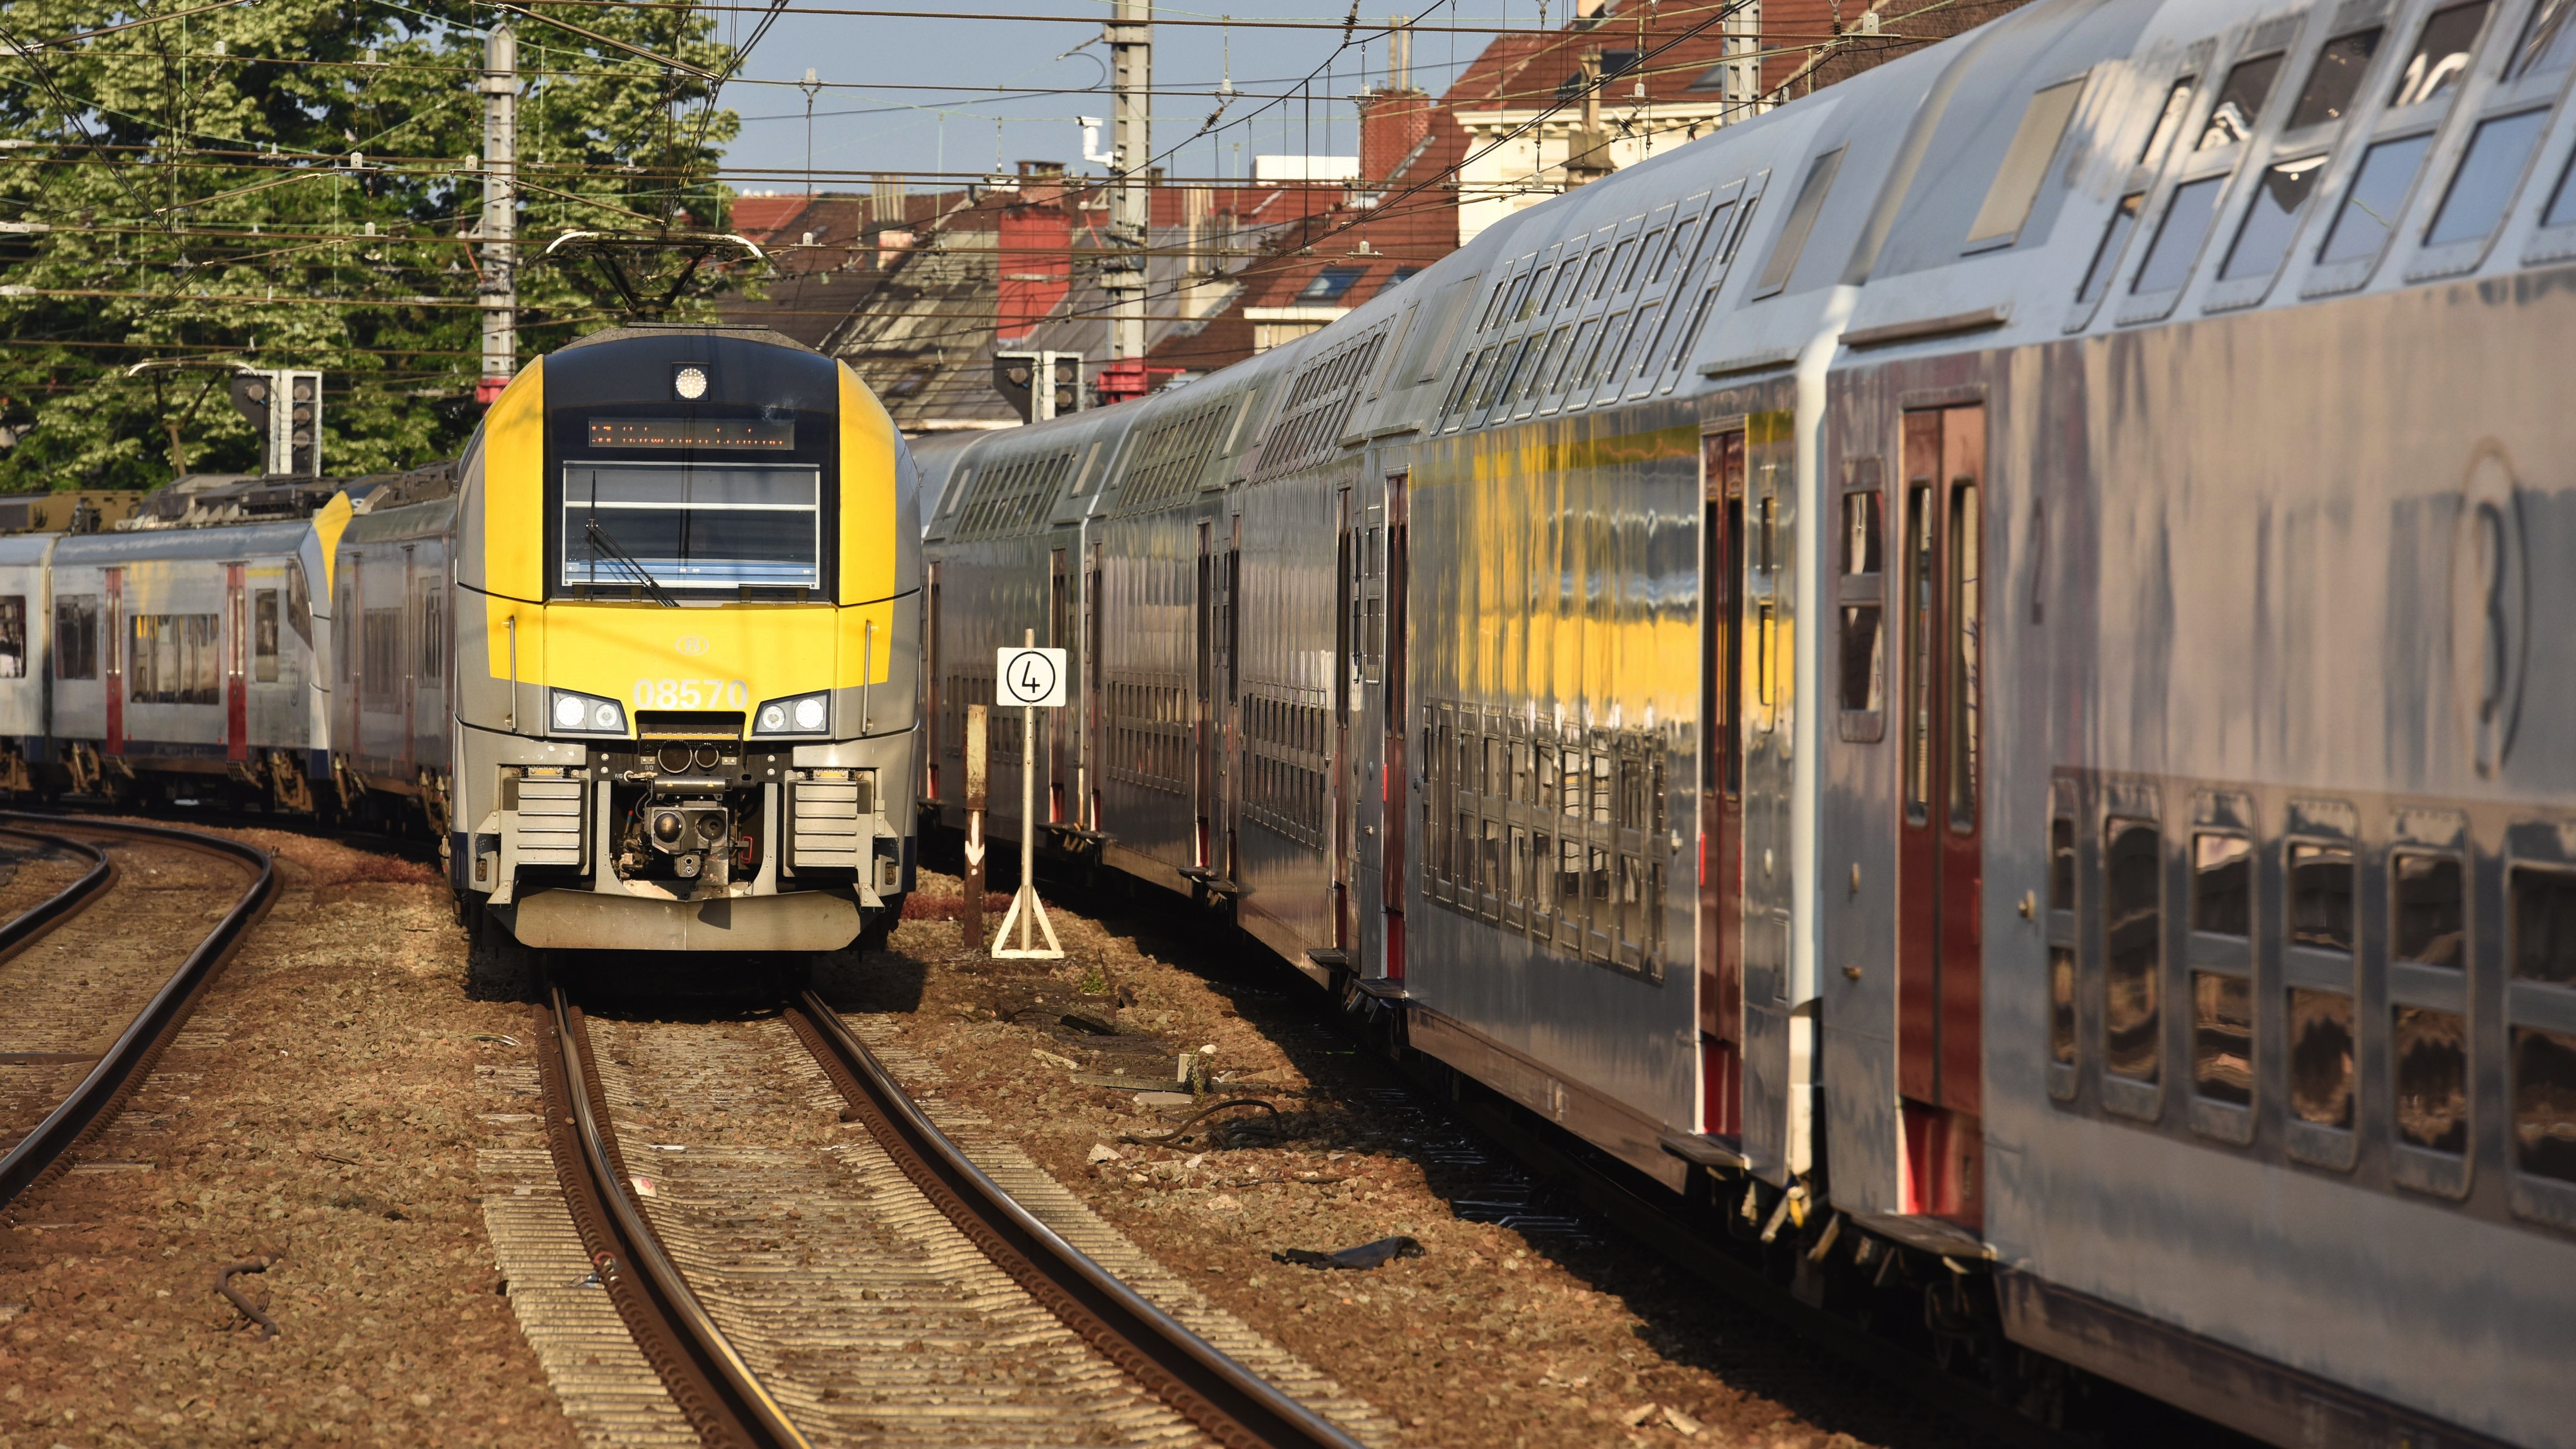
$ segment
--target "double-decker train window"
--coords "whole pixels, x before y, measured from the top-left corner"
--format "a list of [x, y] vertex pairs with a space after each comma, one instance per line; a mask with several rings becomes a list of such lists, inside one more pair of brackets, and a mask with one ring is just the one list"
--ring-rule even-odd
[[2518, 1026], [2512, 1030], [2512, 1134], [2515, 1165], [2523, 1174], [2576, 1184], [2576, 1034]]
[[2375, 27], [2334, 37], [2320, 51], [2285, 128], [2292, 131], [2340, 120], [2348, 111], [2380, 42], [2382, 31]]
[[2361, 261], [2376, 256], [2393, 230], [2418, 169], [2434, 138], [2430, 131], [2374, 143], [2365, 154], [2318, 255], [2321, 263], [2330, 264]]
[[2252, 932], [2253, 859], [2251, 842], [2239, 835], [2205, 832], [2194, 835], [2194, 874], [2193, 929], [2200, 933], [2237, 938], [2249, 938]]
[[2253, 1098], [2253, 983], [2246, 978], [2215, 972], [2192, 972], [2193, 1044], [2193, 1089], [2200, 1098], [2240, 1106], [2249, 1106]]
[[2195, 150], [2209, 150], [2241, 142], [2253, 134], [2285, 58], [2279, 52], [2242, 61], [2230, 71]]
[[2425, 239], [2429, 247], [2485, 239], [2502, 219], [2521, 180], [2531, 152], [2546, 129], [2548, 108], [2540, 107], [2486, 120], [2478, 125]]
[[2348, 1131], [2353, 1125], [2356, 1040], [2353, 997], [2342, 993], [2294, 987], [2288, 991], [2288, 1056], [2290, 1109], [2297, 1120], [2320, 1127]]
[[2080, 285], [2077, 299], [2079, 304], [2088, 305], [2097, 302], [2106, 290], [2129, 235], [2139, 217], [2145, 197], [2143, 192], [2132, 192], [2123, 196], [2113, 212]]
[[2491, 5], [2491, 0], [2471, 0], [2436, 11], [2426, 20], [2413, 53], [2399, 74], [2389, 107], [2396, 109], [2431, 101], [2453, 90], [2466, 75], [2473, 58], [2475, 44]]
[[2289, 847], [2288, 868], [2290, 902], [2286, 922], [2290, 944], [2314, 949], [2349, 954], [2354, 950], [2354, 862], [2351, 847], [2338, 843], [2295, 842]]
[[2462, 861], [2455, 856], [2396, 851], [2390, 858], [2391, 937], [2390, 956], [2396, 960], [2458, 969], [2465, 965], [2466, 917], [2465, 874]]
[[94, 680], [98, 678], [99, 604], [96, 594], [69, 594], [55, 596], [53, 646], [56, 678], [60, 679]]
[[0, 596], [0, 678], [21, 678], [26, 676], [26, 599], [24, 595]]
[[2509, 74], [2516, 79], [2562, 69], [2576, 56], [2576, 27], [2567, 23], [2571, 13], [2576, 13], [2576, 0], [2542, 0], [2533, 9], [2522, 38], [2516, 48], [2509, 67]]
[[2510, 872], [2511, 948], [2511, 974], [2515, 979], [2576, 987], [2576, 872], [2518, 865]]
[[2153, 820], [2113, 817], [2106, 822], [2104, 848], [2105, 1009], [2103, 1027], [2106, 1070], [2143, 1083], [2157, 1080], [2163, 912], [2161, 830]]
[[2453, 1156], [2464, 1155], [2467, 1149], [2469, 1118], [2469, 1051], [2465, 1018], [2460, 1013], [2398, 1004], [2392, 1008], [2390, 1049], [2394, 1123], [2399, 1141], [2412, 1147]]
[[[271, 589], [254, 592], [254, 678], [259, 682], [276, 682], [279, 677], [279, 659], [281, 638], [279, 591]], [[440, 607], [444, 598], [443, 591], [433, 587], [424, 591], [424, 598], [432, 609]]]

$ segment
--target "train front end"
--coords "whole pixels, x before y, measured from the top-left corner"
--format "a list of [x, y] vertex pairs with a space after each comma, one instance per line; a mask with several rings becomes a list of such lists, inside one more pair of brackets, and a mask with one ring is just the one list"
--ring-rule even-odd
[[886, 412], [843, 365], [769, 332], [633, 326], [582, 340], [527, 367], [493, 405], [465, 466], [457, 529], [455, 815], [451, 869], [479, 942], [548, 949], [798, 953], [836, 951], [890, 930], [912, 878], [919, 520], [910, 460]]

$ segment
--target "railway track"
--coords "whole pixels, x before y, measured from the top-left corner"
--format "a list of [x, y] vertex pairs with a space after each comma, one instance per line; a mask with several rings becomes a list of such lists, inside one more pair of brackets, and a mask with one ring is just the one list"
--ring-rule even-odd
[[[241, 939], [277, 894], [275, 866], [266, 851], [221, 837], [154, 825], [0, 812], [0, 834], [91, 863], [80, 876], [0, 927], [0, 983], [17, 1002], [0, 1034], [0, 1069], [13, 1076], [0, 1100], [0, 1125], [11, 1144], [0, 1160], [0, 1208], [70, 1166], [73, 1151], [105, 1125], [181, 1028]], [[111, 897], [128, 905], [114, 912], [95, 909]], [[56, 1094], [61, 1078], [76, 1072], [79, 1079]], [[21, 1133], [14, 1125], [32, 1115], [38, 1118]]]
[[[1236, 1449], [1357, 1449], [1358, 1440], [1157, 1306], [1033, 1213], [950, 1140], [819, 996], [807, 992], [776, 1021], [743, 1025], [729, 1034], [706, 1027], [608, 1026], [604, 1053], [583, 1014], [558, 990], [537, 1018], [545, 1132], [559, 1183], [597, 1280], [689, 1426], [709, 1445], [798, 1446], [862, 1437], [960, 1444], [1217, 1443]], [[674, 1125], [643, 1110], [675, 1096], [734, 1121], [777, 1122], [777, 1103], [751, 1098], [763, 1080], [791, 1093], [804, 1084], [838, 1094], [841, 1120], [866, 1130], [830, 1170], [814, 1171], [812, 1153], [748, 1142], [652, 1145], [653, 1163], [630, 1162], [636, 1139], [615, 1129], [611, 1105], [665, 1131]], [[659, 1069], [661, 1098], [640, 1079]]]

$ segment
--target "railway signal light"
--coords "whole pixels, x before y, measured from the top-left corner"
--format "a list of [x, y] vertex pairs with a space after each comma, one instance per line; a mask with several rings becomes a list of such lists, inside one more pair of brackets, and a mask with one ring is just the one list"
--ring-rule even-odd
[[233, 404], [259, 433], [263, 441], [263, 472], [318, 477], [321, 472], [322, 373], [316, 371], [289, 369], [267, 370], [245, 369], [233, 378], [230, 391]]
[[1024, 422], [1048, 420], [1082, 410], [1082, 356], [1072, 352], [1037, 351], [996, 353], [993, 377], [996, 390], [1008, 401]]

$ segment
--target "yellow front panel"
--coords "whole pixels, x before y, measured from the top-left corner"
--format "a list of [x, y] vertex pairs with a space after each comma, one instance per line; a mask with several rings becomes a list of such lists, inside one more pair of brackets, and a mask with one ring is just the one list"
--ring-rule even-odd
[[616, 700], [638, 709], [750, 709], [762, 700], [833, 687], [835, 616], [860, 613], [821, 605], [771, 605], [675, 609], [646, 604], [556, 603], [541, 610], [554, 664], [544, 683]]
[[[898, 536], [896, 460], [897, 432], [887, 412], [846, 366], [837, 367], [839, 382], [840, 444], [840, 599], [854, 603], [886, 600], [896, 592]], [[858, 668], [854, 654], [849, 669]]]
[[544, 475], [544, 423], [542, 361], [530, 361], [493, 404], [485, 420], [481, 538], [471, 541], [483, 551], [489, 676], [500, 680], [511, 676], [509, 619], [516, 618], [516, 677], [523, 681], [541, 678], [543, 609], [512, 601], [534, 601], [543, 597]]

